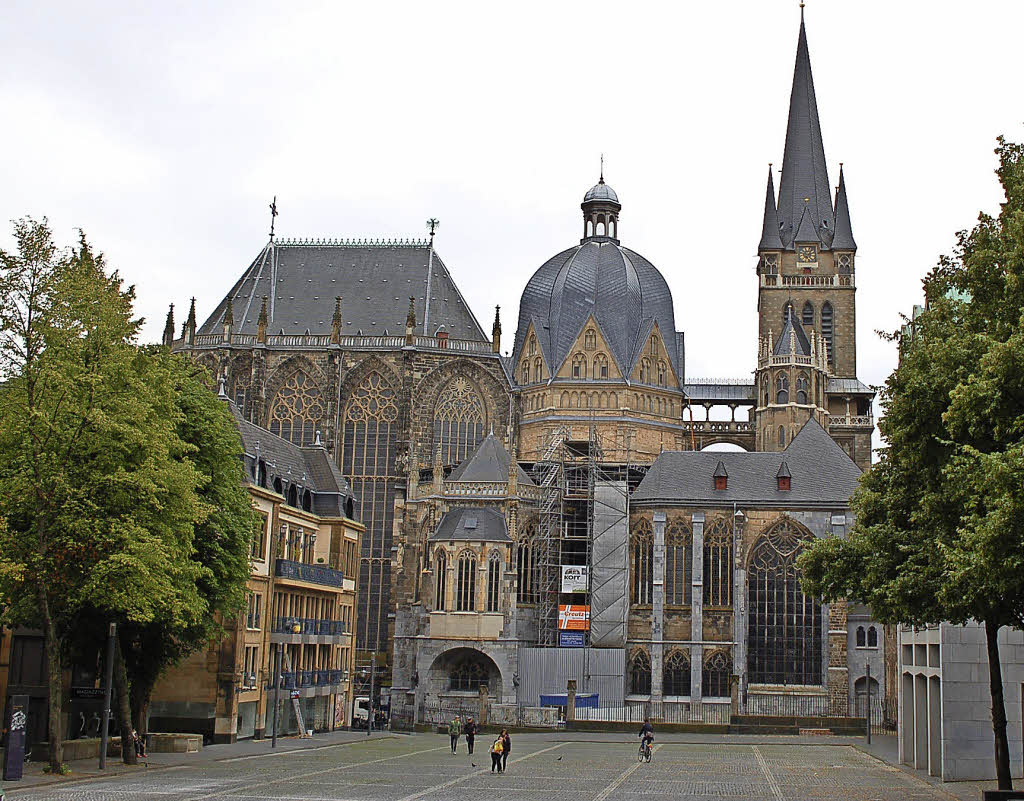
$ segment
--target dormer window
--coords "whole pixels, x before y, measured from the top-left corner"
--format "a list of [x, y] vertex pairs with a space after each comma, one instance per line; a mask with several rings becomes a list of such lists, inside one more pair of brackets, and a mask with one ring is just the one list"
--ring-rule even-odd
[[713, 475], [714, 483], [714, 487], [716, 491], [725, 490], [727, 489], [728, 476], [724, 463], [720, 461]]
[[791, 475], [787, 463], [783, 461], [777, 473], [777, 486], [779, 491], [791, 491]]

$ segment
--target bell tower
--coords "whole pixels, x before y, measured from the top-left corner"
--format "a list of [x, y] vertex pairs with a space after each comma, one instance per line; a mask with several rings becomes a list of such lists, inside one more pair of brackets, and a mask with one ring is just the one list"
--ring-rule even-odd
[[769, 168], [757, 267], [759, 330], [758, 366], [755, 379], [757, 402], [754, 413], [758, 450], [782, 450], [810, 416], [818, 420], [861, 467], [870, 466], [873, 419], [871, 411], [872, 390], [857, 379], [856, 344], [855, 259], [857, 248], [853, 235], [842, 164], [834, 193], [830, 187], [813, 82], [802, 8], [782, 167], [777, 196], [771, 164]]
[[804, 329], [819, 332], [827, 347], [829, 369], [836, 377], [856, 377], [856, 321], [854, 263], [856, 245], [853, 236], [842, 168], [834, 197], [830, 188], [818, 116], [805, 27], [802, 12], [777, 204], [770, 166], [761, 238], [758, 249], [759, 309], [759, 336], [779, 338], [790, 307]]

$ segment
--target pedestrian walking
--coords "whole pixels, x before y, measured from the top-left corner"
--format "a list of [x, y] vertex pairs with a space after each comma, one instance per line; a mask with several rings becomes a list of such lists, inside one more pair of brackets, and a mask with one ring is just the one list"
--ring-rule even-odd
[[463, 732], [466, 738], [468, 748], [468, 752], [471, 756], [474, 752], [474, 748], [475, 736], [477, 732], [477, 726], [472, 717], [468, 717], [463, 728]]
[[508, 757], [511, 747], [511, 739], [507, 729], [502, 729], [501, 733], [501, 737], [503, 745], [502, 756], [502, 772], [504, 772], [507, 763]]
[[462, 731], [462, 725], [459, 717], [457, 714], [448, 725], [448, 732], [450, 737], [451, 749], [451, 753], [454, 755], [457, 751], [457, 744]]
[[499, 736], [493, 743], [490, 750], [491, 758], [491, 773], [496, 771], [499, 773], [503, 772], [502, 758], [504, 743], [503, 737]]

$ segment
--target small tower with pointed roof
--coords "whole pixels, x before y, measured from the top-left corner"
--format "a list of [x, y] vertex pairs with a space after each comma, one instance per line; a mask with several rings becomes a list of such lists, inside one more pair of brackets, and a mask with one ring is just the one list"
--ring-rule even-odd
[[784, 151], [777, 197], [770, 167], [758, 255], [760, 336], [765, 339], [772, 332], [777, 339], [785, 323], [786, 307], [791, 303], [802, 326], [818, 331], [827, 344], [832, 373], [843, 378], [856, 378], [855, 303], [854, 256], [856, 251], [842, 169], [835, 194], [830, 187], [802, 8]]
[[162, 338], [162, 343], [164, 346], [171, 347], [174, 343], [174, 320], [173, 318], [174, 304], [170, 304], [168, 313], [166, 318], [165, 327]]
[[500, 353], [501, 341], [501, 334], [502, 332], [500, 318], [500, 305], [495, 306], [495, 317], [492, 329], [492, 353]]

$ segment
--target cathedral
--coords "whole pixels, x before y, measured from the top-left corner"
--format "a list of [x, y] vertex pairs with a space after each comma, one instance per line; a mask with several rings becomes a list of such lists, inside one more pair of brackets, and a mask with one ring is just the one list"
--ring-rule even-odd
[[[849, 497], [871, 460], [873, 391], [856, 377], [856, 245], [842, 169], [834, 189], [829, 182], [804, 23], [801, 18], [779, 189], [769, 169], [756, 266], [759, 330], [749, 379], [725, 382], [690, 377], [668, 282], [652, 261], [622, 243], [620, 198], [603, 177], [582, 196], [581, 240], [541, 263], [523, 289], [515, 335], [504, 351], [498, 307], [488, 336], [457, 287], [456, 276], [429, 240], [269, 240], [201, 326], [193, 303], [179, 338], [169, 314], [164, 342], [202, 363], [221, 381], [241, 418], [299, 446], [324, 445], [351, 486], [355, 518], [365, 526], [359, 561], [355, 648], [383, 665], [392, 714], [423, 722], [447, 702], [486, 698], [491, 719], [515, 720], [514, 710], [535, 709], [540, 720], [573, 683], [582, 707], [660, 702], [685, 719], [715, 720], [715, 713], [781, 710], [846, 716], [865, 689], [884, 692], [884, 642], [867, 609], [844, 603], [822, 605], [801, 592], [795, 560], [807, 540], [849, 530]], [[301, 499], [303, 476], [295, 475], [280, 492]], [[875, 678], [861, 676], [871, 662]]]

